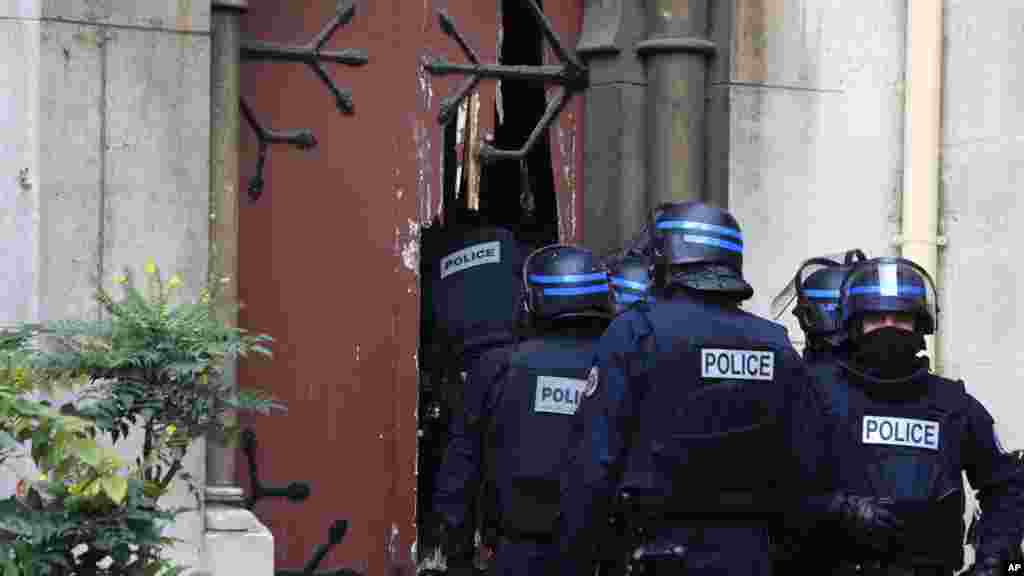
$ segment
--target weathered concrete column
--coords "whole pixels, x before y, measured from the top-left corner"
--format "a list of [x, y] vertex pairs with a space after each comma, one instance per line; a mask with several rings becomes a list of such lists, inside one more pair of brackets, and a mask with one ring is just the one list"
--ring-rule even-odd
[[705, 198], [705, 105], [708, 56], [714, 53], [714, 44], [706, 38], [708, 27], [708, 0], [651, 0], [646, 3], [648, 38], [636, 45], [637, 53], [647, 59], [647, 133], [648, 148], [647, 194], [652, 205], [662, 202]]
[[[237, 326], [238, 280], [239, 141], [239, 122], [240, 16], [248, 6], [246, 0], [213, 0], [211, 20], [212, 43], [211, 54], [210, 182], [209, 267], [213, 278], [227, 280], [221, 285], [217, 303], [224, 320]], [[273, 537], [251, 512], [241, 506], [245, 496], [236, 481], [235, 451], [219, 438], [207, 438], [207, 483], [205, 489], [205, 526], [203, 556], [203, 571], [213, 576], [243, 573], [254, 576], [271, 576], [273, 572]], [[233, 362], [225, 366], [224, 379], [237, 389], [237, 364]]]
[[[246, 7], [246, 0], [214, 0], [212, 17], [211, 84], [210, 177], [209, 268], [211, 277], [228, 279], [221, 285], [217, 304], [223, 320], [236, 327], [238, 320], [236, 307], [238, 302], [237, 275], [238, 269], [239, 103], [240, 36], [239, 17]], [[210, 438], [207, 453], [207, 500], [238, 502], [243, 500], [241, 489], [237, 487], [234, 449]], [[225, 366], [224, 379], [237, 388], [236, 365]]]
[[643, 6], [636, 2], [608, 2], [600, 0], [588, 0], [585, 7], [583, 30], [576, 51], [589, 67], [591, 85], [586, 94], [584, 137], [586, 141], [584, 148], [585, 160], [584, 245], [600, 254], [619, 248], [642, 227], [648, 206], [644, 173], [646, 163], [645, 88], [647, 83], [642, 62], [633, 49], [634, 45], [645, 38], [645, 24]]

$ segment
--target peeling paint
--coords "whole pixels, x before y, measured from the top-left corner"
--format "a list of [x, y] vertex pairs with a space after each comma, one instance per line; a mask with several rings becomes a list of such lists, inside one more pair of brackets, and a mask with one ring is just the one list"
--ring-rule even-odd
[[420, 224], [412, 220], [408, 220], [408, 234], [405, 238], [401, 250], [402, 259], [404, 266], [418, 276], [419, 274], [419, 255], [420, 233]]
[[560, 175], [561, 184], [558, 204], [559, 212], [558, 222], [560, 239], [564, 242], [573, 242], [577, 235], [577, 221], [576, 204], [577, 196], [576, 131], [576, 118], [571, 112], [566, 114], [565, 127], [561, 122], [556, 125], [557, 148], [559, 156], [555, 164], [561, 166]]
[[422, 221], [430, 221], [433, 217], [431, 180], [433, 175], [433, 169], [431, 161], [431, 141], [429, 129], [422, 120], [416, 119], [413, 126], [416, 151], [417, 173], [417, 196], [420, 204], [419, 209], [419, 216]]
[[387, 537], [385, 549], [387, 557], [391, 562], [397, 561], [399, 534], [399, 529], [396, 523], [393, 522]]
[[[459, 105], [456, 116], [456, 138], [455, 169], [456, 171], [455, 178], [457, 188], [462, 181], [462, 176], [464, 161], [464, 151], [467, 121], [468, 117], [468, 104], [471, 98], [467, 98]], [[442, 157], [441, 164], [443, 167], [443, 159], [444, 149], [441, 152]]]
[[431, 60], [426, 53], [422, 53], [417, 66], [418, 89], [417, 92], [420, 97], [423, 110], [427, 111], [431, 110], [432, 106], [433, 91], [432, 86], [432, 77], [426, 70], [424, 66]]
[[[429, 60], [429, 55], [425, 49], [421, 53], [417, 63], [416, 75], [417, 79], [416, 88], [418, 96], [419, 112], [411, 114], [411, 125], [416, 151], [418, 215], [419, 219], [424, 222], [429, 222], [434, 216], [432, 185], [434, 178], [432, 151], [433, 136], [429, 120], [432, 104], [433, 90], [430, 76], [422, 65]], [[441, 212], [443, 200], [443, 194], [439, 194], [437, 213]], [[439, 166], [443, 167], [443, 162], [439, 162]]]

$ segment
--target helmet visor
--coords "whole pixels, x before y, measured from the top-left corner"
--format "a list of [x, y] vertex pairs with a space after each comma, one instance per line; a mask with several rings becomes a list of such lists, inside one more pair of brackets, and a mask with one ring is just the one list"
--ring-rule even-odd
[[915, 322], [915, 330], [923, 334], [934, 334], [938, 310], [934, 282], [924, 269], [909, 260], [898, 258], [879, 258], [859, 263], [852, 269], [843, 282], [840, 297], [840, 315], [844, 326], [848, 326], [851, 321], [871, 313], [904, 313], [913, 315]]
[[[771, 303], [771, 316], [777, 320], [785, 313], [790, 310], [801, 296], [805, 297], [809, 296], [804, 293], [803, 286], [806, 279], [815, 273], [826, 268], [839, 267], [843, 257], [843, 253], [830, 255], [808, 259], [804, 262], [793, 277], [774, 298]], [[839, 293], [837, 289], [834, 295], [834, 302], [838, 303]], [[814, 292], [815, 297], [822, 297], [826, 294]]]

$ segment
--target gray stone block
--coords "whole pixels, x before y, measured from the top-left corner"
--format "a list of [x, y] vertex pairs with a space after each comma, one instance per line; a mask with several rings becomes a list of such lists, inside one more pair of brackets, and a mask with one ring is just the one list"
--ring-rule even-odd
[[32, 21], [0, 20], [0, 52], [10, 57], [4, 68], [6, 81], [0, 82], [0, 130], [5, 135], [0, 141], [0, 247], [0, 296], [0, 325], [35, 319], [37, 314], [36, 271], [40, 223], [39, 218], [39, 140], [36, 126], [38, 115], [39, 23]]
[[855, 92], [850, 94], [758, 88], [732, 87], [730, 96], [732, 113], [730, 207], [743, 229], [745, 242], [744, 273], [755, 288], [755, 297], [746, 308], [763, 315], [769, 314], [771, 300], [792, 276], [802, 259], [859, 246], [873, 256], [896, 253], [889, 242], [895, 230], [893, 219], [897, 196], [902, 145], [899, 110], [895, 94]]
[[41, 0], [41, 14], [43, 18], [51, 19], [80, 21], [99, 24], [195, 32], [209, 32], [211, 0]]
[[902, 74], [905, 39], [905, 3], [886, 0], [868, 0], [853, 2], [824, 2], [820, 0], [760, 0], [748, 2], [737, 2], [735, 7], [734, 66], [731, 80], [739, 82], [838, 90], [897, 82]]
[[167, 275], [180, 272], [190, 293], [195, 294], [206, 274], [209, 216], [209, 102], [210, 46], [208, 37], [117, 29], [108, 45], [108, 70], [117, 72], [107, 75], [106, 190], [103, 211], [103, 254], [105, 281], [127, 266], [138, 269], [152, 257]]
[[39, 19], [41, 12], [41, 0], [0, 0], [0, 18], [23, 19]]
[[999, 0], [987, 2], [947, 2], [945, 13], [945, 48], [943, 94], [944, 118], [943, 145], [954, 146], [985, 139], [1015, 139], [1024, 134], [1024, 107], [1020, 107], [1020, 96], [1024, 91], [1024, 65], [1019, 56], [1024, 20], [1024, 4], [1010, 0]]
[[93, 290], [100, 267], [99, 250], [103, 155], [101, 149], [103, 125], [102, 86], [103, 70], [102, 31], [95, 27], [64, 23], [43, 22], [40, 47], [41, 54], [39, 79], [40, 191], [40, 221], [39, 284], [40, 314], [42, 319], [95, 316], [98, 309], [93, 299]]

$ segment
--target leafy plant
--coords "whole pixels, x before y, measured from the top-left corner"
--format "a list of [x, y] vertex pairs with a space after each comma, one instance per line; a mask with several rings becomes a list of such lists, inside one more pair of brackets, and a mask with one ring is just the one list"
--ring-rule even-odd
[[[0, 464], [17, 455], [29, 455], [41, 473], [36, 479], [20, 479], [16, 496], [0, 503], [0, 576], [45, 574], [173, 574], [181, 571], [160, 558], [160, 552], [173, 542], [161, 536], [162, 529], [178, 512], [157, 505], [176, 479], [192, 483], [182, 469], [187, 450], [200, 437], [232, 438], [238, 433], [232, 414], [235, 410], [267, 413], [284, 407], [260, 391], [234, 389], [222, 376], [227, 363], [251, 353], [269, 357], [272, 339], [225, 323], [216, 304], [220, 281], [209, 284], [195, 301], [172, 303], [183, 282], [176, 274], [165, 283], [153, 262], [144, 266], [145, 290], [136, 289], [130, 271], [114, 280], [124, 291], [118, 300], [100, 286], [95, 297], [104, 312], [102, 319], [25, 324], [0, 335]], [[115, 445], [136, 430], [142, 431], [142, 447], [134, 461], [127, 463], [97, 438]], [[39, 397], [53, 398], [63, 394], [74, 398], [58, 409]]]

